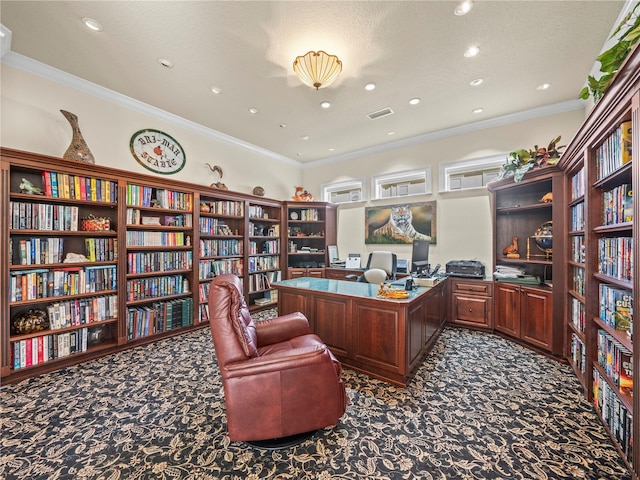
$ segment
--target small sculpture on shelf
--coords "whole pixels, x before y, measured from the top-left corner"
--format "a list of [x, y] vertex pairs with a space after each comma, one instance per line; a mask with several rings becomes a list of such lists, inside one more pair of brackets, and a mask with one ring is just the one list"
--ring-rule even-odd
[[85, 262], [89, 262], [89, 260], [85, 255], [71, 252], [67, 253], [65, 258], [62, 263], [74, 263]]
[[291, 198], [295, 201], [302, 202], [309, 202], [313, 201], [313, 197], [311, 193], [310, 193], [302, 187], [300, 186], [295, 186], [295, 192], [293, 197]]
[[62, 158], [88, 163], [95, 164], [95, 159], [93, 155], [85, 141], [79, 128], [78, 117], [72, 113], [61, 109], [60, 111], [70, 124], [72, 128], [72, 138], [70, 144], [64, 153]]
[[546, 203], [552, 203], [553, 201], [553, 192], [547, 192], [540, 200], [541, 202]]
[[19, 186], [21, 193], [24, 193], [41, 195], [43, 194], [41, 188], [35, 186], [28, 180], [24, 178], [22, 178], [22, 180]]
[[513, 258], [517, 259], [520, 258], [518, 243], [518, 237], [513, 236], [515, 237], [512, 238], [512, 243], [508, 246], [503, 249], [503, 254], [508, 258]]
[[216, 165], [212, 167], [209, 163], [205, 163], [209, 169], [212, 173], [217, 173], [218, 175], [218, 181], [211, 184], [210, 183], [210, 187], [222, 190], [228, 190], [228, 188], [225, 184], [221, 182], [222, 176], [223, 178], [223, 172], [221, 167]]
[[265, 191], [263, 187], [259, 186], [255, 186], [253, 190], [253, 194], [257, 196], [263, 196], [265, 195]]

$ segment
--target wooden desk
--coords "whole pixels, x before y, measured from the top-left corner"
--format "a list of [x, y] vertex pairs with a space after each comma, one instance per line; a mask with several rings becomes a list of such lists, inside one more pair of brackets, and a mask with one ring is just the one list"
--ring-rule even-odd
[[323, 278], [304, 277], [282, 281], [274, 284], [278, 291], [278, 310], [280, 315], [297, 311], [306, 314], [312, 329], [327, 345], [344, 366], [403, 387], [408, 384], [443, 328], [447, 310], [445, 291], [446, 280], [432, 288], [420, 287], [413, 291], [407, 300], [394, 300], [377, 298], [378, 285]]

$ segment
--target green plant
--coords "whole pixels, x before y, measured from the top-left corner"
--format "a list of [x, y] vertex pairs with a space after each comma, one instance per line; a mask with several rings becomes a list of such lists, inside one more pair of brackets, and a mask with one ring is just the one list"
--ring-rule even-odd
[[617, 27], [610, 38], [617, 38], [617, 42], [612, 47], [600, 54], [597, 58], [601, 65], [600, 70], [602, 74], [599, 79], [589, 75], [587, 81], [587, 85], [580, 91], [579, 98], [587, 100], [591, 94], [595, 103], [603, 96], [621, 65], [632, 50], [640, 37], [640, 17], [636, 12], [640, 4], [638, 2], [630, 12]]
[[550, 141], [547, 147], [539, 147], [535, 144], [534, 148], [529, 150], [521, 149], [510, 152], [506, 162], [502, 167], [499, 178], [507, 178], [513, 176], [515, 182], [520, 182], [525, 174], [534, 167], [541, 167], [549, 165], [554, 165], [559, 161], [562, 151], [567, 145], [557, 146], [562, 136], [558, 136]]

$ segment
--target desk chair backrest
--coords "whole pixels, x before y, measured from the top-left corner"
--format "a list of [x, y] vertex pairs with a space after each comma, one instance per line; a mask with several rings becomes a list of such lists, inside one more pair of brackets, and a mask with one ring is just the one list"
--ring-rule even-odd
[[394, 253], [386, 251], [374, 251], [370, 253], [365, 270], [374, 269], [380, 269], [384, 270], [390, 279], [395, 280], [397, 271], [397, 257]]

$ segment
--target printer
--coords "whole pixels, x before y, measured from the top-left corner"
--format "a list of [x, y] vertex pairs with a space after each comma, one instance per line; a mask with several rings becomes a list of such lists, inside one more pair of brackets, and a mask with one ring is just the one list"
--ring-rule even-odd
[[453, 261], [449, 261], [446, 265], [446, 275], [448, 276], [474, 278], [485, 278], [485, 266], [482, 262], [473, 260], [455, 260]]

